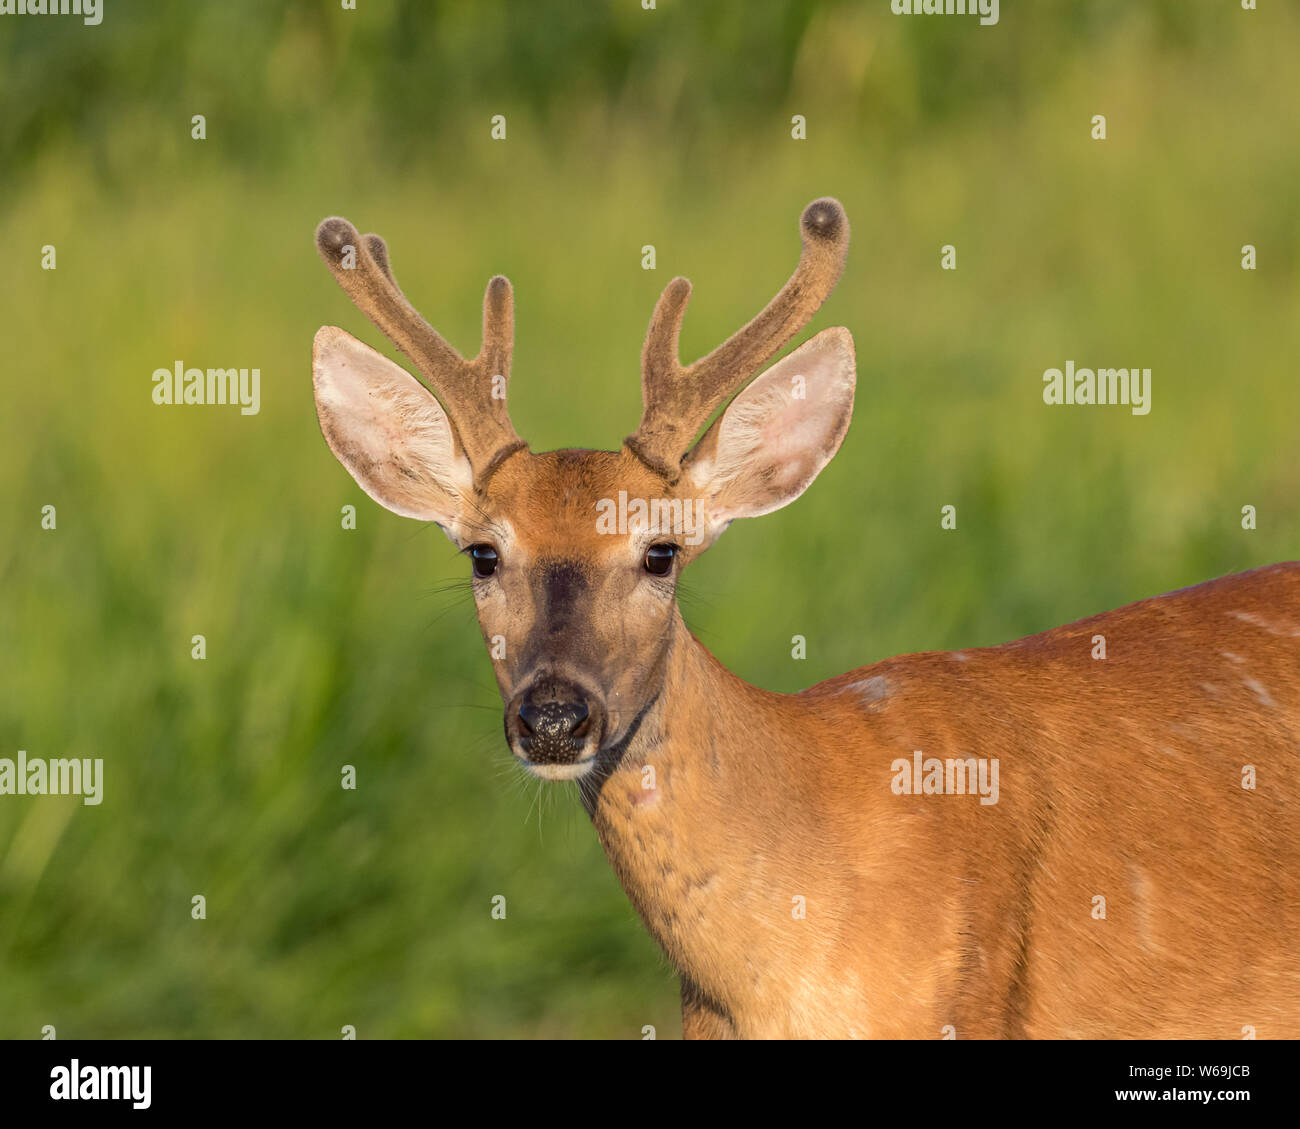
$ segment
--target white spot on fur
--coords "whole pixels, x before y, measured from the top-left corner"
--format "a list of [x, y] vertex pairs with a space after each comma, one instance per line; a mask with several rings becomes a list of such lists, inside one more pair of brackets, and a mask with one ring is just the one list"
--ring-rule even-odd
[[858, 695], [871, 711], [881, 709], [880, 703], [887, 699], [892, 689], [888, 679], [882, 675], [878, 675], [848, 684], [843, 689], [842, 693], [854, 693]]
[[1150, 949], [1156, 946], [1152, 928], [1151, 903], [1153, 891], [1153, 886], [1149, 877], [1145, 872], [1135, 867], [1130, 867], [1130, 886], [1133, 896], [1134, 919], [1142, 948]]
[[874, 701], [879, 700], [887, 696], [889, 692], [889, 682], [884, 676], [873, 676], [861, 684], [861, 694], [866, 701]]
[[1253, 678], [1243, 678], [1243, 684], [1254, 693], [1260, 703], [1273, 708], [1276, 704], [1267, 690], [1259, 681]]
[[1283, 637], [1300, 638], [1300, 629], [1293, 624], [1271, 623], [1252, 613], [1234, 611], [1227, 614], [1234, 618], [1257, 627], [1273, 635]]

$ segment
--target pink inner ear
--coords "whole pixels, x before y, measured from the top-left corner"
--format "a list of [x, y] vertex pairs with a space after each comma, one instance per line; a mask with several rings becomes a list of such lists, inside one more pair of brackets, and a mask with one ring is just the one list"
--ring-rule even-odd
[[770, 480], [772, 486], [788, 485], [793, 486], [805, 480], [814, 470], [811, 465], [821, 453], [828, 434], [833, 430], [833, 416], [838, 413], [838, 405], [831, 404], [824, 395], [816, 395], [825, 389], [814, 389], [810, 380], [805, 390], [806, 399], [790, 399], [776, 410], [761, 429], [759, 457], [774, 467]]
[[838, 448], [846, 431], [853, 403], [854, 363], [851, 338], [844, 329], [831, 329], [822, 333], [763, 374], [733, 401], [722, 416], [713, 452], [699, 464], [700, 485], [713, 497], [712, 508], [720, 518], [756, 516], [784, 506], [803, 492]]
[[454, 437], [444, 410], [432, 394], [400, 366], [337, 327], [323, 327], [314, 342], [313, 370], [318, 416], [327, 444], [366, 493], [393, 512], [422, 520], [434, 520], [445, 527], [458, 515], [460, 498], [472, 485], [469, 463], [456, 449]]

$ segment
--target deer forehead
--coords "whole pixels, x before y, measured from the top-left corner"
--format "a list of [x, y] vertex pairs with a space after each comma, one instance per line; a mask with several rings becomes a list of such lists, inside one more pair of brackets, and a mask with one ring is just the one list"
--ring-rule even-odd
[[609, 523], [597, 521], [609, 507], [627, 506], [637, 500], [666, 501], [679, 497], [676, 490], [627, 451], [560, 450], [538, 454], [522, 451], [505, 462], [494, 474], [482, 493], [482, 510], [506, 532], [511, 548], [539, 559], [576, 556], [594, 561], [626, 551], [627, 534], [609, 534]]

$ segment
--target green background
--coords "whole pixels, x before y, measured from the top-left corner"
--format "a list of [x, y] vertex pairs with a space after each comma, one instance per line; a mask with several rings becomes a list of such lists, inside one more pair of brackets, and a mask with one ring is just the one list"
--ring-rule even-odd
[[[159, 5], [106, 0], [104, 20], [0, 16], [0, 374], [0, 756], [104, 758], [105, 801], [0, 796], [0, 1037], [203, 1037], [406, 1037], [678, 1035], [677, 981], [624, 898], [570, 789], [525, 779], [506, 751], [491, 667], [474, 624], [465, 563], [438, 531], [387, 514], [361, 494], [321, 441], [310, 394], [310, 341], [318, 325], [339, 324], [393, 354], [317, 260], [311, 232], [336, 213], [387, 237], [402, 287], [456, 346], [476, 350], [482, 285], [494, 271], [511, 276], [518, 300], [512, 418], [534, 447], [616, 447], [638, 418], [638, 349], [658, 290], [677, 272], [696, 284], [682, 339], [687, 360], [712, 347], [762, 306], [794, 267], [799, 209], [818, 194], [838, 195], [854, 225], [847, 273], [812, 329], [843, 323], [855, 334], [859, 363], [856, 419], [840, 454], [800, 502], [758, 522], [740, 523], [685, 577], [683, 610], [704, 642], [747, 680], [786, 691], [900, 652], [991, 645], [1193, 582], [1297, 555], [1300, 184], [1300, 15], [1294, 5], [1213, 0], [1003, 3], [1000, 23], [890, 15], [888, 3], [568, 3], [232, 2]], [[1152, 413], [1044, 406], [1041, 373], [1065, 364], [1153, 368]], [[151, 373], [175, 364], [261, 368], [262, 411], [153, 405]], [[1259, 247], [1259, 270], [1240, 269], [1244, 243]], [[958, 270], [938, 269], [943, 244], [957, 247]], [[340, 789], [341, 765], [357, 766], [358, 790]], [[491, 115], [507, 116], [507, 140], [490, 139]], [[945, 504], [957, 506], [958, 530], [939, 529]], [[190, 659], [193, 634], [207, 636], [207, 660]], [[641, 270], [642, 245], [656, 246], [658, 270]], [[1242, 530], [1241, 506], [1257, 507], [1259, 529]], [[807, 117], [807, 140], [791, 139], [791, 115]], [[207, 920], [191, 920], [192, 895], [207, 897]], [[191, 140], [190, 116], [202, 113], [208, 139]], [[1107, 115], [1108, 140], [1090, 138], [1096, 113]], [[807, 637], [807, 659], [791, 660], [792, 635]], [[40, 529], [44, 505], [57, 506], [57, 530]]]

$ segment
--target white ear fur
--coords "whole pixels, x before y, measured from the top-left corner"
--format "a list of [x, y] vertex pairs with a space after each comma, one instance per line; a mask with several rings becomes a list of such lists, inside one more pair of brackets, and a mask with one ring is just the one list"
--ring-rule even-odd
[[711, 539], [716, 538], [731, 520], [769, 513], [786, 505], [804, 492], [840, 446], [850, 423], [855, 385], [855, 359], [852, 337], [845, 328], [825, 329], [758, 377], [733, 400], [684, 461], [683, 478], [704, 504]]
[[438, 400], [405, 370], [340, 328], [325, 326], [316, 333], [313, 349], [313, 378], [318, 418], [324, 437], [334, 454], [368, 495], [394, 513], [451, 527], [462, 511], [461, 499], [473, 490], [471, 465], [459, 448], [451, 424]]

